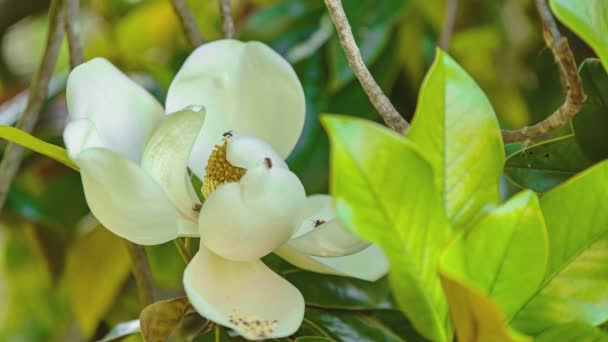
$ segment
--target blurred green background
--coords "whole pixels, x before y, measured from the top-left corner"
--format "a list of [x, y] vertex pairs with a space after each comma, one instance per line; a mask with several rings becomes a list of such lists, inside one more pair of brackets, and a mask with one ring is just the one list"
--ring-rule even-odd
[[[115, 324], [138, 318], [140, 309], [135, 284], [130, 275], [129, 259], [122, 242], [107, 231], [99, 228], [86, 207], [78, 174], [45, 157], [26, 152], [26, 158], [10, 192], [0, 224], [0, 341], [76, 341], [102, 338]], [[293, 64], [305, 89], [307, 101], [307, 118], [303, 136], [288, 161], [305, 185], [309, 194], [327, 192], [328, 168], [328, 144], [326, 136], [318, 121], [319, 114], [329, 112], [359, 116], [378, 121], [378, 116], [349, 69], [322, 0], [234, 0], [232, 4], [239, 39], [265, 41]], [[489, 97], [504, 128], [516, 128], [542, 119], [562, 103], [563, 95], [560, 79], [550, 51], [543, 44], [540, 25], [531, 1], [526, 0], [460, 0], [453, 35], [447, 52], [470, 73]], [[378, 82], [400, 112], [410, 117], [414, 111], [419, 86], [432, 61], [444, 21], [446, 0], [342, 0], [366, 63]], [[162, 101], [173, 77], [190, 51], [168, 0], [85, 0], [81, 5], [80, 24], [86, 59], [102, 55], [128, 73]], [[25, 104], [25, 91], [38, 65], [45, 39], [48, 1], [30, 0], [0, 0], [0, 124], [12, 124]], [[61, 132], [67, 119], [63, 89], [69, 68], [67, 47], [64, 43], [52, 84], [49, 99], [34, 134], [51, 143], [62, 144]], [[179, 295], [184, 264], [172, 244], [146, 248], [160, 299]], [[221, 39], [221, 21], [216, 0], [194, 0], [187, 1], [206, 40]], [[587, 46], [562, 27], [579, 62], [594, 55]]]

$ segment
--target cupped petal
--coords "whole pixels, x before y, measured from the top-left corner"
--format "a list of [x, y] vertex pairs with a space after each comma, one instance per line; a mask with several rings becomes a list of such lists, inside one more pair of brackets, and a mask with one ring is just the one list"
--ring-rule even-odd
[[191, 107], [167, 117], [152, 133], [145, 147], [141, 162], [142, 168], [151, 175], [162, 188], [175, 206], [180, 210], [183, 215], [196, 221], [198, 217], [198, 211], [194, 209], [200, 202], [194, 190], [188, 173], [187, 164], [191, 150], [205, 118], [205, 113], [203, 107]]
[[357, 253], [346, 256], [329, 258], [312, 256], [300, 252], [286, 244], [274, 252], [288, 262], [302, 269], [318, 273], [346, 276], [369, 281], [375, 281], [388, 273], [389, 267], [388, 259], [378, 246], [373, 245]]
[[301, 293], [291, 284], [276, 274], [260, 261], [241, 262], [231, 261], [216, 255], [201, 245], [200, 250], [188, 265], [184, 273], [184, 287], [188, 297], [196, 311], [206, 318], [212, 321], [232, 329], [247, 339], [254, 340], [285, 337], [291, 335], [297, 331], [303, 319], [305, 304]]
[[299, 228], [294, 236], [287, 242], [288, 246], [300, 252], [310, 255], [324, 257], [336, 257], [350, 255], [361, 251], [370, 246], [372, 244], [360, 239], [345, 229], [336, 218], [331, 196], [327, 195], [313, 195], [308, 197], [296, 215], [296, 224]]
[[204, 203], [199, 217], [199, 225], [202, 242], [213, 252], [227, 259], [241, 261], [251, 261], [262, 257], [285, 243], [293, 233], [293, 220], [294, 214], [305, 199], [305, 191], [299, 179], [287, 169], [271, 167], [264, 164], [248, 170], [239, 183], [226, 183], [215, 190]]
[[258, 137], [266, 141], [285, 159], [295, 146], [303, 127], [305, 115], [305, 103], [304, 92], [295, 72], [289, 63], [267, 45], [257, 42], [242, 42], [234, 40], [220, 40], [202, 45], [191, 54], [174, 79], [167, 94], [166, 107], [168, 112], [176, 111], [186, 106], [195, 104], [204, 105], [207, 110], [207, 117], [190, 159], [190, 167], [201, 179], [204, 175], [204, 168], [214, 146], [220, 143], [223, 133], [229, 131]]
[[144, 171], [137, 165], [116, 152], [102, 148], [88, 148], [76, 156], [73, 160], [80, 168], [86, 200], [90, 209], [97, 219], [107, 228], [114, 233], [130, 241], [144, 245], [160, 244], [176, 238], [180, 227], [187, 228], [183, 223], [184, 219], [173, 205], [160, 186]]
[[231, 133], [231, 137], [227, 138], [226, 154], [226, 158], [229, 163], [234, 166], [249, 169], [259, 165], [263, 161], [267, 158], [271, 159], [273, 163], [273, 167], [288, 168], [287, 165], [281, 156], [266, 142], [256, 137], [235, 133]]
[[[91, 121], [98, 135], [107, 147], [138, 163], [145, 143], [150, 133], [162, 119], [164, 115], [164, 111], [160, 103], [144, 89], [131, 80], [104, 58], [95, 58], [75, 68], [68, 77], [66, 92], [69, 113], [72, 120], [87, 119]], [[80, 150], [83, 148], [72, 145], [67, 147]], [[75, 154], [72, 149], [69, 154]]]

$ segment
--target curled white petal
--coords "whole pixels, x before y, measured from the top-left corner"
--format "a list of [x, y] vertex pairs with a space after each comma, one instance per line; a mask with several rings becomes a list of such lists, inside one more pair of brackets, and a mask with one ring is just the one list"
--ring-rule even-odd
[[[109, 148], [136, 162], [140, 160], [144, 145], [150, 133], [164, 116], [164, 110], [155, 98], [121, 72], [109, 62], [102, 58], [95, 58], [77, 67], [70, 73], [67, 83], [66, 94], [69, 113], [72, 120], [89, 119], [101, 140]], [[67, 145], [70, 155], [74, 154], [75, 150], [82, 150], [82, 146], [74, 145], [75, 140]], [[86, 143], [87, 139], [81, 141]]]
[[206, 247], [222, 257], [232, 260], [243, 261], [249, 261], [257, 259], [271, 252], [286, 242], [293, 233], [293, 215], [302, 204], [305, 198], [304, 188], [298, 178], [287, 169], [275, 167], [268, 168], [265, 164], [248, 170], [239, 183], [226, 183], [214, 191], [204, 203], [199, 217], [199, 223], [201, 238]]
[[258, 137], [266, 141], [285, 159], [296, 144], [304, 124], [305, 112], [305, 102], [303, 90], [295, 72], [288, 62], [266, 45], [258, 42], [245, 43], [234, 40], [220, 40], [200, 46], [190, 55], [174, 79], [167, 94], [166, 107], [168, 112], [176, 111], [189, 105], [200, 104], [207, 108], [207, 118], [193, 150], [189, 166], [202, 180], [205, 165], [215, 145], [221, 143], [222, 133], [232, 130], [239, 133]]
[[302, 295], [294, 286], [273, 272], [259, 260], [244, 262], [231, 261], [216, 255], [201, 245], [200, 250], [189, 264], [184, 273], [184, 287], [190, 301], [195, 309], [203, 316], [210, 320], [234, 330], [245, 338], [252, 340], [257, 340], [286, 337], [296, 332], [302, 323], [305, 307]]
[[193, 188], [187, 169], [187, 164], [192, 147], [203, 123], [205, 115], [203, 109], [196, 110], [188, 108], [165, 118], [151, 135], [144, 150], [141, 163], [143, 169], [150, 174], [165, 191], [176, 207], [186, 216], [194, 220], [198, 220], [198, 212], [192, 209], [200, 203]]
[[351, 255], [339, 257], [321, 257], [311, 256], [300, 252], [286, 245], [274, 251], [276, 254], [290, 263], [302, 269], [318, 273], [346, 276], [374, 282], [389, 272], [389, 263], [386, 256], [378, 246], [373, 245], [357, 253]]

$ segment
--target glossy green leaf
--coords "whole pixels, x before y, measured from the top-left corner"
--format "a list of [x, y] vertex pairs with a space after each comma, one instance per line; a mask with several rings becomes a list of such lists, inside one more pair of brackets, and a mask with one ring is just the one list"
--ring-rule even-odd
[[488, 341], [515, 342], [531, 341], [531, 339], [521, 336], [510, 329], [506, 324], [505, 318], [499, 307], [482, 293], [466, 284], [451, 277], [450, 275], [440, 272], [441, 280], [447, 296], [450, 307], [450, 314], [454, 323], [455, 332], [459, 342], [484, 342]]
[[556, 341], [565, 342], [608, 342], [608, 333], [605, 332], [597, 328], [581, 322], [573, 322], [555, 326], [545, 331], [535, 338], [535, 342], [552, 342]]
[[336, 341], [332, 339], [327, 337], [309, 336], [303, 336], [295, 339], [295, 342], [329, 342]]
[[581, 66], [579, 72], [587, 98], [580, 111], [573, 119], [573, 126], [576, 134], [576, 138], [585, 154], [593, 160], [599, 160], [608, 158], [608, 139], [606, 139], [606, 133], [608, 130], [608, 74], [602, 67], [599, 60], [595, 59], [586, 59]]
[[96, 342], [104, 342], [117, 341], [130, 335], [140, 333], [140, 324], [138, 319], [127, 322], [121, 323], [115, 326], [101, 339]]
[[415, 330], [407, 318], [403, 314], [401, 311], [393, 310], [375, 310], [365, 312], [366, 315], [378, 321], [394, 332], [397, 335], [403, 338], [408, 342], [428, 342], [429, 340], [421, 336]]
[[541, 199], [541, 205], [545, 218], [549, 242], [549, 256], [547, 268], [542, 283], [514, 317], [512, 325], [523, 332], [534, 335], [557, 324], [578, 320], [596, 325], [608, 320], [608, 293], [605, 288], [608, 283], [608, 162], [602, 162], [547, 193]]
[[[373, 64], [387, 46], [389, 40], [395, 23], [394, 20], [404, 6], [406, 5], [407, 1], [401, 0], [387, 0], [379, 2], [371, 0], [342, 0], [341, 2], [352, 29], [354, 38], [358, 45], [364, 62], [367, 66]], [[336, 91], [355, 79], [355, 76], [350, 67], [337, 35], [335, 35], [330, 39], [329, 46], [330, 90]]]
[[604, 0], [550, 0], [551, 7], [557, 18], [589, 44], [596, 52], [602, 61], [604, 67], [608, 72], [608, 3]]
[[173, 298], [175, 299], [156, 302], [146, 307], [140, 314], [140, 324], [142, 334], [146, 342], [165, 342], [179, 324], [190, 307], [190, 303], [186, 297]]
[[510, 155], [506, 160], [505, 173], [509, 179], [517, 185], [523, 188], [527, 188], [539, 192], [545, 192], [568, 179], [577, 173], [592, 165], [592, 164], [582, 151], [574, 136], [570, 135], [565, 137], [546, 141], [523, 149]]
[[542, 280], [547, 261], [547, 238], [543, 216], [536, 195], [529, 191], [519, 194], [503, 205], [490, 213], [474, 228], [462, 235], [450, 244], [443, 257], [441, 264], [442, 270], [452, 278], [457, 278], [473, 285], [480, 290], [501, 308], [506, 317], [511, 317], [533, 294]]
[[473, 222], [484, 207], [499, 204], [499, 184], [504, 161], [504, 149], [497, 119], [490, 103], [484, 93], [463, 69], [445, 53], [438, 48], [434, 62], [422, 86], [417, 109], [408, 137], [421, 148], [424, 154], [431, 162], [447, 215], [456, 228], [461, 228]]
[[92, 336], [100, 320], [113, 304], [114, 299], [127, 279], [130, 272], [130, 259], [122, 240], [101, 226], [97, 226], [94, 230], [81, 237], [72, 247], [68, 253], [66, 275], [70, 288], [70, 296], [72, 309], [83, 333], [87, 336]]
[[234, 340], [227, 334], [226, 328], [219, 325], [214, 325], [212, 329], [197, 337], [192, 342], [229, 342]]
[[0, 126], [0, 138], [7, 140], [14, 143], [18, 144], [35, 152], [42, 154], [55, 160], [77, 171], [80, 169], [69, 158], [65, 149], [55, 145], [47, 143], [25, 132], [10, 126]]
[[442, 199], [435, 187], [431, 166], [420, 154], [413, 144], [389, 129], [365, 120], [336, 116], [326, 116], [323, 121], [331, 140], [331, 192], [335, 199], [337, 216], [346, 227], [360, 237], [379, 244], [388, 256], [391, 266], [390, 281], [399, 305], [419, 332], [430, 339], [438, 341], [449, 341], [452, 334], [447, 314], [447, 304], [436, 271], [441, 251], [453, 231], [444, 212]]
[[371, 342], [386, 341], [400, 342], [405, 340], [398, 336], [392, 331], [374, 319], [357, 312], [319, 310], [312, 308], [306, 308], [305, 321], [320, 328], [323, 333], [329, 335], [324, 337], [335, 339], [337, 341], [367, 341]]

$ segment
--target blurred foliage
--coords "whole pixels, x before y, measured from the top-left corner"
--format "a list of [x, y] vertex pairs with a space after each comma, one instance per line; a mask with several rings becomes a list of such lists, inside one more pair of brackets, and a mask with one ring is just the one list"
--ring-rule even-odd
[[[29, 153], [11, 190], [0, 223], [0, 304], [0, 341], [75, 341], [128, 336], [127, 340], [140, 340], [138, 321], [116, 325], [137, 319], [141, 309], [122, 242], [90, 219], [77, 173], [51, 160]], [[308, 193], [327, 193], [329, 174], [329, 140], [319, 121], [320, 112], [340, 113], [380, 121], [350, 69], [331, 25], [322, 0], [233, 0], [233, 10], [239, 39], [264, 41], [291, 61], [304, 87], [308, 111], [303, 134], [288, 162], [304, 183]], [[460, 0], [453, 37], [448, 52], [471, 76], [488, 96], [503, 127], [513, 128], [541, 120], [561, 104], [564, 96], [552, 54], [543, 45], [540, 26], [530, 0]], [[419, 89], [435, 55], [435, 47], [444, 23], [445, 4], [444, 0], [342, 0], [367, 66], [399, 111], [410, 119], [415, 110]], [[105, 56], [162, 100], [171, 80], [190, 51], [168, 0], [86, 0], [82, 2], [81, 30], [86, 58]], [[271, 254], [263, 260], [302, 291], [307, 303], [306, 318], [295, 341], [425, 341], [399, 311], [386, 278], [374, 283], [301, 271]], [[573, 126], [575, 132], [511, 147], [505, 174], [519, 186], [543, 192], [605, 157], [608, 78], [599, 61], [587, 60], [580, 70], [589, 99]], [[0, 9], [0, 106], [16, 97], [26, 87], [40, 60], [47, 20], [43, 1], [8, 0], [12, 15]], [[172, 243], [146, 248], [159, 297], [166, 299], [182, 296], [181, 275], [185, 265]], [[221, 38], [221, 21], [216, 1], [187, 1], [206, 40]], [[61, 97], [50, 101], [35, 135], [47, 141], [61, 144], [61, 124], [47, 125], [43, 122], [65, 122], [66, 110]], [[195, 320], [178, 328], [182, 337], [203, 333], [195, 340], [236, 340], [223, 329]], [[595, 55], [587, 45], [563, 28], [579, 61]], [[56, 71], [68, 70], [67, 47], [64, 43]], [[547, 341], [567, 330], [568, 326], [550, 329], [541, 336]], [[582, 38], [593, 45], [606, 35], [593, 36], [592, 28], [580, 26], [592, 36]], [[603, 335], [599, 331], [586, 327], [591, 335]], [[480, 296], [480, 307], [491, 311]]]

